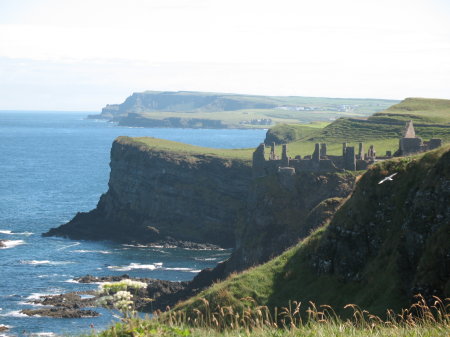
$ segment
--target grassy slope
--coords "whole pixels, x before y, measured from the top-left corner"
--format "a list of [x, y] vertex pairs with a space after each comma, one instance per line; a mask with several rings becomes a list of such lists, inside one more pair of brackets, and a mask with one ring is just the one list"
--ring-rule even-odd
[[178, 142], [161, 139], [150, 137], [137, 137], [133, 138], [127, 137], [119, 137], [120, 142], [123, 143], [133, 144], [140, 147], [143, 150], [158, 152], [165, 152], [173, 156], [191, 157], [193, 161], [203, 157], [211, 157], [235, 160], [240, 160], [249, 164], [250, 166], [252, 155], [254, 149], [220, 149], [201, 147]]
[[359, 141], [364, 142], [366, 151], [372, 143], [379, 155], [384, 155], [386, 150], [396, 151], [398, 147], [398, 140], [402, 134], [405, 122], [412, 119], [415, 124], [416, 134], [426, 140], [433, 138], [441, 138], [446, 142], [450, 142], [450, 100], [414, 98], [408, 98], [384, 111], [376, 114], [365, 120], [361, 120], [350, 118], [342, 118], [320, 129], [315, 130], [302, 125], [277, 126], [270, 130], [276, 137], [289, 143], [288, 150], [291, 158], [298, 154], [303, 156], [313, 153], [315, 142], [325, 142], [328, 146], [328, 153], [334, 155], [342, 154], [342, 143], [347, 141], [349, 146], [356, 146]]
[[[396, 245], [401, 236], [397, 234], [398, 228], [392, 227], [391, 237], [387, 238], [383, 247], [376, 257], [371, 259], [364, 268], [364, 281], [343, 281], [333, 274], [319, 274], [311, 268], [311, 256], [330, 235], [329, 225], [322, 228], [311, 235], [301, 243], [265, 264], [248, 270], [240, 274], [233, 275], [223, 282], [214, 285], [205, 291], [183, 303], [179, 304], [177, 309], [190, 311], [194, 308], [201, 306], [201, 298], [206, 298], [210, 303], [210, 307], [232, 305], [238, 307], [242, 306], [241, 298], [250, 296], [260, 305], [279, 306], [286, 306], [289, 300], [299, 300], [305, 303], [310, 300], [320, 304], [331, 304], [342, 313], [342, 307], [348, 303], [355, 303], [372, 312], [383, 315], [387, 307], [397, 309], [408, 305], [408, 297], [399, 289], [401, 284], [396, 252]], [[399, 189], [398, 195], [407, 195], [411, 184], [418, 183], [417, 177], [426, 175], [444, 153], [449, 153], [450, 145], [438, 150], [417, 157], [412, 161], [408, 159], [398, 159], [380, 163], [367, 173], [366, 181], [380, 178], [380, 173], [389, 166], [389, 171], [400, 171], [409, 172], [404, 181], [405, 186]], [[442, 232], [433, 236], [433, 242], [441, 242], [442, 249], [448, 249], [449, 238], [448, 233]], [[430, 265], [423, 260], [433, 260], [435, 245], [429, 242], [426, 250], [422, 257], [421, 264]], [[350, 198], [343, 207], [343, 211], [336, 213], [334, 221], [340, 221], [345, 220], [344, 210], [351, 208], [353, 203], [358, 202]]]

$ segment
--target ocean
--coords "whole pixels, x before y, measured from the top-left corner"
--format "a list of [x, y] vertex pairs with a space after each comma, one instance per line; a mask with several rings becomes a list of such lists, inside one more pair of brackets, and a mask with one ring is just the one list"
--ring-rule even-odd
[[40, 336], [89, 333], [91, 324], [98, 330], [105, 328], [117, 320], [110, 310], [95, 308], [102, 315], [96, 318], [64, 319], [25, 316], [19, 311], [34, 307], [26, 302], [43, 294], [57, 294], [71, 291], [96, 289], [96, 284], [78, 284], [72, 279], [89, 274], [97, 276], [129, 274], [134, 277], [145, 277], [176, 281], [190, 280], [203, 268], [212, 267], [229, 256], [230, 250], [197, 251], [193, 250], [148, 248], [107, 242], [75, 241], [59, 238], [45, 238], [40, 235], [51, 228], [67, 222], [78, 212], [85, 212], [95, 208], [101, 194], [107, 191], [111, 143], [118, 136], [148, 136], [178, 141], [201, 146], [221, 148], [236, 148], [255, 147], [264, 140], [265, 130], [158, 129], [120, 127], [110, 122], [86, 119], [87, 112], [48, 112], [0, 111], [0, 240], [6, 240], [7, 248], [0, 248], [0, 325], [7, 325], [11, 330], [2, 334], [7, 336], [25, 334]]

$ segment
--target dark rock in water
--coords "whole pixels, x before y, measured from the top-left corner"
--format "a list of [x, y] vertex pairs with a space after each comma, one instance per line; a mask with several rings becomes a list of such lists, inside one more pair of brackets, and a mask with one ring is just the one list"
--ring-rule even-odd
[[[120, 276], [102, 276], [98, 277], [90, 275], [86, 275], [82, 277], [76, 278], [73, 279], [79, 283], [87, 283], [108, 282], [118, 282], [124, 279], [130, 279], [130, 277], [128, 274], [124, 274]], [[146, 279], [133, 279], [141, 281]]]
[[4, 241], [0, 240], [0, 248], [3, 247], [7, 246], [2, 242]]
[[[81, 308], [96, 306], [97, 297], [95, 295], [95, 291], [85, 291], [83, 292], [74, 292], [57, 295], [49, 295], [41, 296], [40, 299], [30, 301], [30, 303], [43, 305], [52, 307], [47, 308], [31, 309], [25, 309], [20, 312], [29, 316], [40, 316], [56, 318], [73, 318], [96, 317], [100, 314], [92, 310], [84, 310]], [[79, 295], [91, 295], [91, 298], [83, 298]]]
[[[86, 307], [91, 307], [95, 306], [96, 298], [97, 300], [95, 291], [88, 291], [86, 292], [73, 292], [57, 295], [46, 295], [42, 296], [37, 300], [30, 301], [30, 303], [44, 305], [49, 306], [53, 306], [62, 308], [75, 309]], [[84, 298], [79, 295], [89, 295], [94, 296], [89, 298]]]
[[[148, 285], [146, 289], [130, 290], [133, 296], [133, 300], [135, 304], [135, 308], [140, 311], [147, 310], [165, 309], [167, 305], [172, 306], [180, 300], [187, 298], [180, 295], [192, 282], [186, 281], [181, 282], [144, 278], [131, 278], [129, 275], [125, 274], [120, 276], [103, 276], [99, 277], [88, 275], [74, 279], [80, 283], [114, 282], [118, 282], [125, 279], [130, 279], [135, 281], [144, 282]], [[150, 303], [149, 299], [153, 300]], [[77, 303], [76, 298], [75, 299], [75, 303]], [[58, 299], [51, 299], [54, 301]], [[75, 297], [69, 297], [72, 299]]]
[[31, 309], [25, 309], [20, 312], [29, 316], [41, 316], [55, 318], [76, 318], [91, 317], [95, 317], [100, 316], [98, 312], [91, 310], [87, 310], [73, 309], [61, 307], [55, 308]]
[[0, 332], [4, 332], [9, 330], [10, 329], [6, 326], [2, 325], [0, 325]]

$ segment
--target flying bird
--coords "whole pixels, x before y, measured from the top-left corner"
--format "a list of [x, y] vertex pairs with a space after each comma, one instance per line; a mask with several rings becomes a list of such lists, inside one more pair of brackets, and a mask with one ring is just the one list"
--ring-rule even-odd
[[392, 179], [397, 173], [397, 172], [390, 175], [391, 176], [386, 177], [379, 182], [378, 184], [380, 184], [385, 183], [383, 182], [390, 180], [388, 181], [393, 181], [393, 179]]

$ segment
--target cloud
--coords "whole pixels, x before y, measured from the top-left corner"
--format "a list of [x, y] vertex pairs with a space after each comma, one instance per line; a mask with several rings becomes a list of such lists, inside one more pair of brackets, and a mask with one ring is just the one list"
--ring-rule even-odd
[[51, 107], [99, 108], [106, 103], [119, 101], [133, 91], [146, 90], [195, 90], [290, 95], [402, 98], [415, 95], [445, 97], [444, 89], [449, 87], [450, 67], [447, 61], [450, 57], [450, 22], [446, 19], [450, 9], [443, 1], [401, 0], [393, 1], [321, 0], [313, 1], [291, 0], [270, 1], [264, 0], [229, 1], [209, 0], [130, 0], [126, 2], [117, 0], [29, 0], [0, 2], [0, 87], [9, 92], [3, 107], [20, 106], [24, 104], [12, 90], [21, 90], [35, 96], [41, 107]]

